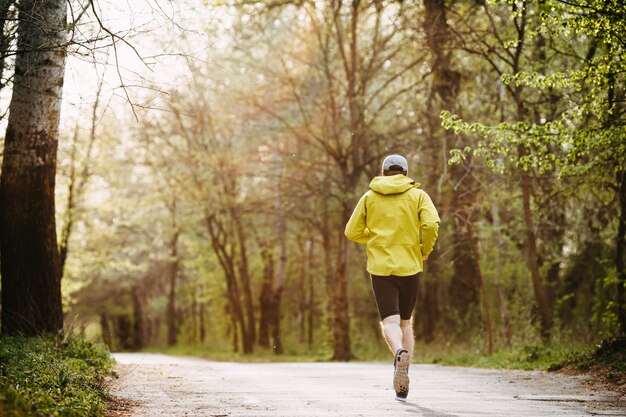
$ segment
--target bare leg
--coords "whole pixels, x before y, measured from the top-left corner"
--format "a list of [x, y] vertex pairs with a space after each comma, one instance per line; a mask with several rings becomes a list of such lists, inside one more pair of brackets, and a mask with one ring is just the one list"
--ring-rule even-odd
[[413, 349], [413, 339], [410, 320], [401, 320], [400, 315], [393, 315], [383, 320], [382, 325], [384, 336], [394, 356], [394, 373], [393, 384], [396, 395], [396, 399], [400, 401], [406, 401], [409, 390], [409, 385], [410, 381], [408, 373], [409, 367], [411, 360], [411, 353]]
[[403, 348], [403, 337], [404, 339], [403, 330], [401, 327], [401, 320], [399, 315], [393, 315], [386, 318], [382, 320], [382, 328], [384, 337], [389, 347], [393, 354], [399, 349]]
[[412, 357], [414, 349], [414, 340], [412, 324], [412, 320], [410, 319], [408, 320], [401, 320], [400, 325], [402, 332], [402, 347], [407, 350]]

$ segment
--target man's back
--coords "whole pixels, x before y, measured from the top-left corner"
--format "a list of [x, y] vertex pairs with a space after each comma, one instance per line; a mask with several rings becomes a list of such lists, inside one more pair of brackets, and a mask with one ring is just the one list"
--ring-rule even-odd
[[[366, 270], [375, 275], [387, 275], [408, 276], [422, 271], [423, 256], [429, 254], [436, 239], [439, 219], [437, 212], [429, 196], [409, 177], [401, 175], [375, 177], [370, 184], [370, 190], [363, 195], [346, 227], [345, 234], [351, 240], [367, 244], [368, 265]], [[420, 246], [420, 229], [422, 233], [422, 243]]]

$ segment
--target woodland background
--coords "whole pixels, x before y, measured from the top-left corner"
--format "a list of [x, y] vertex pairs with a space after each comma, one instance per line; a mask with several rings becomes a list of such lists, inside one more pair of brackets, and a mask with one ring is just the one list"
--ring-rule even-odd
[[[113, 351], [196, 344], [208, 350], [316, 355], [337, 360], [385, 355], [362, 248], [347, 241], [342, 232], [354, 206], [388, 153], [401, 153], [409, 159], [410, 175], [429, 193], [441, 215], [440, 237], [421, 281], [415, 316], [416, 336], [421, 348], [441, 351], [460, 349], [488, 352], [538, 344], [586, 345], [624, 333], [626, 326], [624, 297], [626, 220], [625, 134], [626, 14], [619, 1], [300, 1], [184, 1], [173, 3], [147, 1], [141, 6], [111, 2], [72, 2], [69, 52], [56, 167], [56, 229], [65, 331], [105, 342]], [[8, 97], [14, 83], [17, 2], [4, 1], [1, 96]], [[3, 268], [3, 293], [9, 278]]]

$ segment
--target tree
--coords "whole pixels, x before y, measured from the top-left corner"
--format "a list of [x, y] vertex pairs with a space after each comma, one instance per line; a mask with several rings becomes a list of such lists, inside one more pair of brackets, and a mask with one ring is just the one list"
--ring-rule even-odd
[[[622, 334], [626, 326], [624, 287], [626, 277], [624, 272], [626, 220], [624, 174], [625, 165], [624, 120], [624, 73], [624, 42], [626, 35], [623, 5], [618, 1], [605, 2], [592, 0], [574, 3], [556, 0], [548, 2], [524, 2], [518, 5], [514, 4], [512, 18], [519, 36], [512, 44], [511, 67], [500, 74], [517, 107], [516, 120], [497, 124], [481, 123], [470, 124], [455, 117], [443, 116], [446, 126], [459, 132], [474, 133], [485, 139], [472, 149], [456, 150], [453, 161], [461, 160], [468, 154], [482, 156], [496, 172], [512, 169], [519, 172], [524, 204], [524, 214], [528, 247], [528, 260], [541, 312], [543, 333], [550, 329], [551, 315], [547, 294], [540, 281], [536, 228], [531, 215], [531, 172], [551, 173], [554, 179], [577, 178], [605, 187], [608, 182], [615, 193], [616, 216], [614, 241], [615, 253], [615, 297], [603, 320], [618, 322]], [[524, 43], [534, 40], [537, 47], [542, 48], [546, 38], [563, 45], [576, 45], [566, 56], [566, 70], [550, 68], [545, 65], [545, 56], [536, 56], [543, 65], [536, 68], [525, 68], [518, 65]], [[568, 100], [558, 102], [564, 107], [540, 117], [530, 117], [531, 103], [525, 103], [521, 98], [522, 90], [535, 92], [554, 99], [558, 94], [567, 95]], [[542, 19], [534, 30], [527, 26], [530, 9]]]
[[[351, 308], [349, 294], [351, 246], [342, 232], [356, 202], [362, 182], [377, 173], [379, 161], [383, 155], [403, 148], [415, 126], [413, 103], [409, 99], [421, 83], [418, 73], [423, 56], [415, 53], [401, 36], [411, 39], [411, 30], [399, 31], [404, 4], [396, 4], [386, 7], [381, 3], [335, 1], [318, 4], [307, 2], [297, 6], [287, 6], [262, 17], [254, 28], [260, 35], [238, 47], [247, 52], [251, 43], [258, 45], [254, 50], [268, 51], [262, 63], [250, 56], [243, 62], [265, 75], [268, 95], [248, 98], [248, 102], [277, 123], [276, 135], [287, 142], [285, 148], [298, 155], [297, 163], [285, 175], [293, 199], [300, 199], [295, 205], [309, 207], [305, 221], [320, 235], [324, 257], [328, 318], [333, 337], [333, 360], [348, 360], [353, 356], [350, 338]], [[298, 22], [279, 32], [274, 22], [286, 20]], [[301, 171], [305, 166], [310, 168], [311, 174], [301, 179]]]
[[[283, 156], [276, 150], [271, 157], [272, 161], [269, 176], [275, 176], [275, 184], [274, 223], [272, 236], [262, 245], [261, 254], [264, 264], [263, 279], [260, 298], [259, 296], [261, 314], [259, 332], [259, 345], [270, 348], [270, 335], [272, 349], [277, 354], [283, 354], [283, 344], [281, 334], [281, 303], [286, 275], [288, 256], [287, 243], [287, 220], [284, 214], [283, 165]], [[278, 247], [278, 268], [275, 268], [274, 253], [274, 247]]]
[[[455, 32], [459, 49], [477, 58], [499, 78], [509, 71], [514, 73], [531, 67], [536, 60], [537, 50], [541, 51], [541, 43], [530, 44], [531, 30], [534, 22], [528, 1], [523, 3], [482, 4], [478, 6], [482, 13], [479, 20], [468, 22], [464, 20]], [[524, 221], [525, 251], [527, 266], [530, 274], [541, 324], [541, 333], [546, 340], [550, 335], [552, 323], [552, 313], [545, 281], [541, 273], [544, 263], [548, 263], [550, 259], [542, 258], [540, 254], [550, 253], [540, 246], [536, 230], [538, 226], [532, 209], [533, 199], [538, 195], [533, 193], [533, 173], [525, 170], [511, 170], [511, 174], [516, 176], [521, 191], [522, 217]], [[534, 104], [535, 98], [519, 85], [510, 85], [502, 91], [507, 93], [510, 103], [499, 117], [528, 121], [543, 111], [545, 107], [541, 107], [532, 114], [530, 109], [539, 107]], [[527, 151], [525, 146], [515, 146], [520, 159]], [[503, 17], [508, 20], [506, 25], [497, 24]], [[457, 142], [456, 149], [463, 147], [461, 142]], [[468, 158], [464, 165], [472, 159]]]
[[[476, 251], [472, 250], [475, 245], [472, 228], [474, 223], [473, 208], [478, 197], [478, 186], [473, 173], [474, 166], [470, 160], [442, 172], [433, 168], [429, 177], [429, 184], [440, 183], [440, 175], [448, 188], [444, 194], [448, 196], [448, 201], [442, 201], [441, 215], [448, 215], [453, 223], [453, 240], [448, 243], [452, 245], [454, 256], [453, 262], [454, 270], [449, 289], [452, 308], [458, 312], [460, 318], [464, 319], [472, 307], [478, 303], [484, 284]], [[441, 129], [439, 120], [433, 120], [442, 110], [457, 111], [461, 108], [457, 99], [461, 91], [461, 74], [455, 67], [453, 59], [453, 43], [452, 34], [447, 21], [444, 0], [429, 0], [424, 2], [424, 11], [423, 26], [431, 56], [430, 65], [432, 69], [428, 111], [430, 142], [426, 153], [431, 153], [431, 158], [440, 161], [441, 149], [457, 148], [466, 139]], [[432, 260], [437, 268], [437, 253]], [[484, 311], [488, 323], [490, 312]], [[434, 166], [445, 166], [443, 161]]]
[[[66, 176], [68, 180], [66, 201], [62, 217], [63, 222], [60, 233], [59, 248], [60, 255], [59, 266], [59, 275], [61, 280], [63, 278], [65, 266], [67, 259], [71, 238], [78, 216], [81, 199], [84, 195], [85, 188], [89, 179], [89, 167], [91, 163], [93, 149], [96, 138], [96, 132], [98, 112], [104, 79], [103, 76], [99, 81], [94, 102], [91, 111], [91, 124], [87, 141], [84, 145], [80, 143], [80, 128], [78, 122], [75, 128], [70, 151], [68, 172]], [[80, 153], [80, 147], [85, 147], [84, 154], [81, 160]]]
[[54, 191], [55, 187], [56, 157], [66, 51], [66, 14], [67, 2], [63, 0], [40, 1], [24, 0], [18, 3], [18, 35], [13, 92], [5, 141], [0, 188], [0, 243], [2, 286], [2, 332], [6, 334], [21, 334], [29, 336], [60, 332], [63, 327], [59, 269], [59, 255], [56, 236]]

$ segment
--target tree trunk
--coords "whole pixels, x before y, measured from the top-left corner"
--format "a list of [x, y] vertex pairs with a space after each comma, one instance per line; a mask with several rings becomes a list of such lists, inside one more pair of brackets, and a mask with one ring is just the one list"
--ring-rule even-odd
[[148, 324], [147, 341], [148, 345], [152, 345], [156, 342], [160, 342], [159, 333], [159, 327], [160, 321], [157, 315], [152, 316], [148, 315], [147, 324]]
[[308, 317], [308, 323], [307, 330], [308, 328], [307, 341], [309, 348], [313, 347], [314, 337], [315, 311], [315, 292], [314, 279], [312, 271], [313, 255], [314, 251], [312, 239], [306, 242], [306, 272], [308, 283], [307, 305]]
[[[335, 302], [333, 308], [334, 315], [333, 316], [333, 360], [340, 361], [346, 361], [350, 360], [352, 356], [349, 331], [350, 325], [348, 306], [347, 281], [347, 265], [349, 245], [349, 241], [340, 232], [339, 237], [339, 263], [334, 283]], [[344, 225], [347, 221], [344, 209]]]
[[459, 201], [458, 191], [453, 194], [452, 205], [448, 208], [459, 207], [459, 209], [454, 211], [453, 251], [454, 261], [454, 273], [451, 279], [449, 293], [452, 307], [458, 312], [462, 320], [480, 300], [480, 290], [481, 284], [480, 271], [480, 267], [477, 260], [473, 254], [471, 241], [463, 227], [463, 220], [461, 212], [470, 204], [466, 201]]
[[[238, 345], [239, 337], [238, 330], [241, 330], [241, 340], [244, 353], [253, 353], [253, 348], [254, 338], [251, 338], [249, 332], [249, 324], [247, 325], [243, 307], [241, 300], [240, 288], [237, 277], [237, 271], [235, 259], [236, 255], [233, 247], [237, 243], [228, 240], [231, 233], [224, 228], [223, 220], [215, 214], [210, 214], [205, 218], [212, 246], [214, 250], [225, 276], [227, 287], [228, 307], [228, 311], [232, 318], [233, 332], [233, 346], [236, 353], [238, 350]], [[242, 230], [239, 230], [237, 237], [241, 239]], [[243, 270], [243, 265], [239, 264], [239, 271]], [[241, 248], [242, 244], [240, 239], [239, 246]]]
[[178, 248], [178, 240], [179, 234], [177, 230], [173, 235], [170, 242], [170, 261], [168, 297], [167, 314], [167, 325], [168, 331], [167, 342], [168, 346], [173, 346], [177, 343], [178, 327], [178, 316], [176, 306], [176, 294], [177, 280], [179, 271]]
[[[297, 287], [295, 291], [295, 296], [297, 308], [295, 315], [295, 320], [297, 324], [298, 332], [298, 340], [300, 344], [305, 343], [306, 337], [306, 321], [307, 301], [306, 297], [307, 289], [307, 268], [306, 263], [307, 261], [305, 257], [303, 248], [299, 246], [299, 250], [296, 259], [298, 269], [295, 274], [298, 280]], [[297, 236], [296, 238], [299, 242], [303, 240], [301, 236]]]
[[[429, 279], [425, 277], [419, 282], [420, 288], [418, 294], [418, 302], [415, 315], [416, 319], [414, 323], [416, 337], [421, 338], [426, 343], [430, 343], [434, 341], [437, 331], [437, 321], [441, 314], [439, 297], [440, 283], [436, 280]], [[424, 267], [427, 274], [436, 276], [431, 263], [432, 254], [427, 263]]]
[[[491, 304], [488, 296], [485, 282], [480, 267], [477, 272], [480, 282], [480, 292], [482, 301], [485, 324], [487, 335], [487, 355], [491, 355], [493, 352], [493, 327], [491, 313]], [[473, 221], [471, 213], [466, 213], [466, 219], [467, 235], [470, 240], [473, 258], [475, 259], [478, 268], [480, 264], [479, 259], [480, 259], [478, 245], [475, 234]]]
[[237, 213], [232, 213], [233, 219], [235, 224], [238, 244], [239, 248], [239, 268], [240, 287], [243, 298], [243, 308], [245, 316], [245, 326], [243, 330], [243, 337], [244, 353], [252, 353], [256, 337], [256, 322], [254, 314], [254, 309], [248, 264], [246, 241], [246, 235], [244, 231], [240, 215]]
[[333, 285], [334, 272], [333, 258], [334, 260], [334, 252], [332, 248], [331, 236], [329, 221], [329, 213], [327, 201], [323, 201], [323, 205], [321, 234], [322, 240], [322, 246], [324, 254], [324, 280], [326, 296], [325, 301], [326, 315], [327, 325], [329, 329], [333, 329], [334, 311], [336, 303], [336, 296]]
[[310, 300], [312, 292], [311, 277], [311, 257], [312, 241], [301, 236], [296, 239], [304, 244], [299, 249], [299, 270], [297, 275], [299, 279], [298, 288], [298, 311], [297, 315], [298, 319], [299, 337], [300, 343], [308, 343], [308, 325], [310, 306]]
[[206, 340], [206, 332], [205, 311], [205, 303], [201, 301], [199, 308], [199, 340], [202, 345]]
[[[471, 164], [459, 164], [452, 166], [446, 174], [446, 162], [445, 157], [441, 165], [451, 187], [451, 199], [441, 212], [442, 218], [453, 218], [453, 238], [454, 272], [450, 284], [450, 298], [453, 302], [452, 306], [462, 318], [470, 311], [471, 307], [480, 301], [480, 268], [472, 250], [472, 243], [464, 223], [464, 212], [469, 211], [474, 203], [476, 185], [470, 172]], [[443, 131], [440, 126], [439, 115], [442, 110], [454, 111], [458, 108], [457, 99], [460, 87], [461, 74], [454, 69], [450, 56], [450, 29], [447, 22], [443, 0], [424, 0], [425, 12], [423, 25], [428, 45], [431, 52], [432, 82], [431, 93], [429, 98], [431, 114], [437, 118], [430, 124], [433, 128], [431, 141], [435, 143], [431, 147], [438, 155], [446, 155], [450, 147], [462, 147], [457, 136], [451, 132]], [[434, 171], [430, 179], [434, 185], [436, 171]], [[441, 153], [441, 143], [444, 149]]]
[[[522, 170], [520, 174], [520, 183], [522, 191], [523, 207], [523, 214], [525, 226], [526, 241], [527, 261], [531, 275], [535, 297], [537, 301], [541, 324], [541, 334], [544, 339], [549, 339], [551, 328], [551, 317], [550, 310], [544, 286], [542, 282], [539, 269], [535, 230], [531, 209], [531, 185], [528, 171]], [[524, 150], [520, 147], [518, 150], [520, 156], [524, 156]]]
[[502, 285], [497, 282], [502, 279], [502, 265], [499, 248], [503, 247], [500, 214], [500, 209], [497, 198], [496, 200], [494, 197], [491, 208], [491, 213], [493, 225], [495, 232], [495, 251], [496, 283], [494, 286], [498, 302], [498, 308], [502, 326], [503, 335], [506, 342], [506, 346], [510, 346], [512, 341], [512, 337], [509, 313], [506, 304], [506, 300], [502, 286]]
[[145, 295], [141, 286], [137, 285], [131, 289], [133, 312], [133, 325], [132, 348], [137, 351], [142, 349], [147, 345], [148, 335], [148, 324], [146, 314], [146, 304]]
[[100, 321], [102, 338], [102, 342], [108, 347], [110, 351], [114, 351], [114, 347], [112, 344], [112, 333], [109, 322], [109, 318], [107, 314], [101, 313], [100, 316]]
[[282, 164], [276, 170], [278, 175], [277, 188], [274, 211], [275, 223], [275, 233], [278, 241], [279, 251], [279, 259], [278, 266], [272, 287], [271, 318], [271, 323], [273, 346], [274, 354], [282, 354], [283, 350], [281, 330], [281, 302], [284, 283], [286, 278], [288, 257], [287, 248], [287, 222], [286, 217], [283, 212], [282, 193]]
[[2, 332], [6, 334], [32, 336], [63, 331], [63, 322], [55, 216], [55, 180], [59, 125], [66, 51], [66, 0], [51, 0], [44, 2], [32, 0], [21, 0], [19, 4], [18, 41], [13, 92], [6, 135], [0, 187], [0, 241], [2, 288]]
[[506, 300], [502, 286], [503, 285], [497, 284], [493, 287], [496, 293], [498, 304], [498, 309], [502, 326], [502, 333], [507, 347], [510, 347], [512, 342], [512, 332], [510, 318], [509, 313], [506, 306]]
[[[359, 37], [358, 28], [362, 4], [361, 0], [354, 0], [346, 4], [350, 11], [349, 16], [342, 11], [343, 6], [342, 2], [332, 2], [333, 16], [338, 53], [345, 78], [345, 99], [348, 107], [350, 144], [346, 147], [344, 156], [338, 159], [333, 157], [341, 174], [339, 186], [345, 196], [353, 194], [359, 179], [365, 168], [364, 161], [368, 160], [372, 151], [367, 142], [365, 120], [365, 97], [366, 85], [369, 79], [361, 65], [362, 61], [359, 52]], [[342, 232], [338, 236], [337, 268], [331, 281], [334, 294], [334, 301], [332, 309], [333, 360], [344, 361], [350, 360], [352, 356], [350, 337], [349, 302], [348, 297], [348, 258], [349, 244]], [[353, 207], [348, 207], [344, 201], [340, 226], [342, 230], [349, 218]], [[344, 15], [349, 21], [345, 28], [342, 19]], [[329, 76], [328, 82], [332, 85], [333, 81]], [[381, 13], [380, 7], [377, 12]], [[339, 138], [334, 138], [339, 142]]]
[[283, 354], [284, 350], [283, 350], [281, 330], [281, 305], [282, 293], [285, 279], [286, 279], [287, 254], [286, 233], [286, 226], [284, 216], [279, 216], [280, 219], [278, 228], [279, 234], [280, 255], [278, 269], [272, 290], [272, 308], [271, 323], [273, 346], [274, 354]]
[[620, 213], [617, 236], [616, 237], [616, 254], [615, 261], [617, 276], [617, 290], [616, 301], [618, 309], [618, 318], [622, 336], [626, 336], [626, 301], [624, 295], [626, 280], [626, 208], [626, 167], [623, 167], [618, 177]]
[[250, 338], [247, 329], [245, 317], [235, 276], [227, 276], [227, 282], [228, 280], [227, 288], [229, 300], [230, 310], [233, 315], [235, 326], [235, 336], [237, 339], [237, 327], [239, 330], [239, 334], [241, 337], [242, 351], [247, 354], [253, 352], [253, 342]]
[[269, 348], [270, 344], [270, 325], [272, 289], [272, 281], [274, 274], [274, 261], [269, 244], [265, 244], [261, 251], [264, 267], [263, 278], [259, 302], [260, 306], [260, 316], [258, 340], [259, 346], [265, 348]]
[[230, 328], [232, 333], [231, 332], [231, 336], [233, 351], [235, 353], [239, 352], [239, 336], [238, 323], [236, 318], [234, 314], [233, 314], [231, 310], [231, 306], [229, 305], [228, 309], [227, 307], [227, 312], [231, 319], [231, 324]]
[[[259, 345], [269, 347], [269, 337], [271, 336], [272, 342], [271, 346], [275, 354], [283, 354], [280, 323], [281, 319], [281, 299], [284, 282], [286, 277], [287, 255], [287, 251], [286, 232], [287, 228], [286, 219], [282, 210], [281, 188], [280, 190], [281, 180], [280, 175], [277, 182], [277, 192], [274, 210], [275, 220], [274, 236], [275, 236], [279, 246], [280, 256], [277, 271], [274, 270], [274, 262], [272, 252], [272, 243], [266, 244], [262, 251], [262, 255], [265, 265], [263, 283], [260, 300], [261, 300], [261, 321], [259, 333]], [[280, 166], [276, 171], [280, 173]]]
[[129, 350], [133, 348], [132, 339], [132, 332], [131, 323], [127, 315], [121, 315], [117, 317], [117, 321], [116, 325], [117, 331], [116, 330], [117, 338], [119, 341], [119, 347], [123, 350]]
[[284, 352], [282, 341], [281, 329], [280, 325], [281, 319], [281, 309], [280, 309], [282, 294], [282, 287], [273, 292], [272, 296], [271, 305], [271, 316], [270, 314], [271, 325], [272, 347], [274, 354], [279, 355], [283, 354]]
[[189, 308], [189, 312], [188, 316], [190, 319], [188, 337], [189, 343], [193, 344], [197, 344], [198, 342], [197, 334], [198, 326], [197, 314], [198, 308], [198, 302], [196, 294], [192, 292], [191, 297], [191, 304]]
[[67, 189], [67, 197], [65, 211], [62, 216], [63, 222], [60, 232], [59, 247], [59, 276], [61, 280], [64, 275], [65, 266], [69, 247], [69, 243], [75, 220], [75, 206], [77, 198], [76, 191], [76, 186], [78, 182], [76, 170], [76, 163], [78, 150], [79, 132], [79, 124], [75, 126], [72, 142], [72, 146], [70, 156], [70, 170], [68, 174], [69, 183]]

